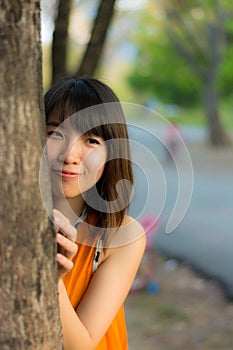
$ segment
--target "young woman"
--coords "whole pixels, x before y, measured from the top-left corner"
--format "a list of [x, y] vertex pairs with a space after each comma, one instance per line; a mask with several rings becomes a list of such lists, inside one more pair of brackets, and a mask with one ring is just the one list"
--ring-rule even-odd
[[122, 109], [116, 96], [110, 88], [96, 79], [68, 77], [58, 82], [45, 94], [45, 107], [48, 139], [47, 148], [51, 174], [52, 189], [54, 204], [54, 221], [58, 231], [57, 236], [58, 250], [57, 259], [59, 271], [59, 280], [58, 287], [61, 319], [65, 350], [87, 350], [91, 349], [106, 350], [128, 350], [123, 303], [129, 291], [145, 249], [145, 236], [141, 225], [125, 214], [130, 202], [133, 179], [127, 130]]

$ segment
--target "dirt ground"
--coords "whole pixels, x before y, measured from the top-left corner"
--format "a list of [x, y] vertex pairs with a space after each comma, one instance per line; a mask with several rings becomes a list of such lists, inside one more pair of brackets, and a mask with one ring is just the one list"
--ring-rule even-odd
[[233, 303], [226, 300], [222, 291], [218, 285], [213, 281], [209, 280], [205, 280], [196, 275], [188, 266], [170, 264], [173, 269], [169, 268], [163, 257], [158, 258], [157, 280], [160, 286], [159, 293], [152, 295], [148, 294], [146, 291], [130, 293], [125, 303], [127, 326], [128, 324], [129, 346], [129, 350], [192, 350], [196, 349], [207, 350], [233, 350]]

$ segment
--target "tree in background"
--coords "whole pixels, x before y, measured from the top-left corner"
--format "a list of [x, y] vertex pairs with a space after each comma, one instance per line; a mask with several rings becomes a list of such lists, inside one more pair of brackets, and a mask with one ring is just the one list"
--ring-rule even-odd
[[[0, 179], [1, 183], [0, 192], [1, 199], [0, 204], [0, 304], [1, 313], [0, 344], [1, 350], [62, 349], [57, 294], [57, 278], [55, 258], [56, 250], [55, 235], [41, 202], [39, 186], [39, 165], [42, 151], [45, 141], [45, 129], [43, 115], [40, 31], [40, 3], [36, 0], [27, 1], [23, 0], [14, 1], [6, 0], [0, 0], [1, 13], [0, 36], [0, 69], [2, 77], [0, 87], [0, 113], [1, 117], [0, 138]], [[49, 185], [46, 181], [50, 177], [45, 175], [45, 187], [50, 194]]]
[[[73, 73], [78, 76], [86, 74], [90, 75], [94, 75], [95, 72], [100, 60], [106, 38], [107, 32], [111, 22], [114, 12], [114, 7], [116, 0], [100, 0], [96, 16], [91, 33], [90, 38], [83, 56], [81, 63], [77, 63], [77, 71]], [[58, 13], [55, 22], [55, 27], [53, 36], [52, 65], [52, 80], [54, 83], [58, 78], [67, 74], [66, 63], [66, 59], [68, 36], [68, 27], [72, 0], [58, 0]]]
[[204, 2], [201, 1], [179, 0], [172, 1], [165, 1], [163, 4], [166, 16], [166, 24], [165, 28], [169, 39], [176, 52], [191, 69], [199, 79], [201, 84], [201, 90], [209, 134], [210, 143], [215, 146], [229, 144], [229, 140], [224, 130], [220, 119], [219, 106], [219, 93], [217, 85], [219, 69], [223, 61], [224, 48], [226, 44], [226, 28], [227, 12], [223, 2], [216, 0]]
[[229, 67], [228, 72], [222, 68], [226, 63], [225, 56], [228, 42], [226, 41], [230, 19], [227, 10], [228, 1], [221, 2], [221, 7], [217, 0], [205, 3], [197, 1], [176, 0], [174, 1], [165, 1], [157, 6], [148, 2], [149, 9], [143, 19], [145, 35], [141, 34], [138, 39], [140, 49], [129, 79], [131, 86], [139, 90], [150, 93], [166, 102], [192, 106], [202, 95], [202, 103], [204, 107], [209, 134], [210, 143], [215, 146], [228, 144], [229, 140], [223, 128], [219, 114], [219, 94], [221, 85], [223, 94], [227, 84], [220, 83], [225, 79], [229, 88]]
[[98, 10], [89, 41], [87, 46], [81, 63], [76, 75], [80, 76], [86, 74], [93, 75], [97, 67], [100, 60], [106, 38], [107, 32], [111, 22], [114, 12], [114, 7], [116, 0], [101, 0], [99, 6]]
[[140, 14], [140, 20], [142, 24], [138, 25], [132, 38], [138, 47], [136, 59], [128, 76], [127, 79], [131, 87], [140, 93], [141, 103], [145, 103], [147, 99], [159, 98], [163, 103], [174, 104], [185, 106], [195, 105], [199, 100], [199, 90], [200, 86], [199, 82], [194, 75], [178, 56], [169, 42], [164, 32], [163, 25], [163, 21], [155, 20], [156, 13], [149, 11]]
[[60, 78], [66, 75], [66, 61], [67, 55], [68, 37], [68, 33], [69, 19], [72, 2], [72, 0], [59, 0], [58, 5], [57, 16], [55, 22], [55, 28], [53, 33], [52, 48], [52, 84]]

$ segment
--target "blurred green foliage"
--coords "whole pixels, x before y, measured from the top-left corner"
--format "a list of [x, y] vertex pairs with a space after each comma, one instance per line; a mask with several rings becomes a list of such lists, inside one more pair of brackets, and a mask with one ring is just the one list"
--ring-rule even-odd
[[[130, 85], [133, 90], [146, 98], [154, 98], [158, 99], [164, 103], [171, 103], [190, 107], [201, 103], [201, 95], [202, 83], [197, 75], [183, 59], [179, 56], [166, 35], [167, 18], [162, 13], [161, 6], [149, 1], [147, 7], [142, 11], [138, 17], [138, 24], [135, 28], [132, 40], [139, 49], [137, 55], [127, 79]], [[225, 0], [221, 5], [227, 13], [223, 17], [226, 33], [226, 37], [223, 38], [224, 42], [222, 56], [222, 61], [218, 69], [216, 82], [218, 91], [222, 97], [233, 95], [233, 46], [231, 45], [233, 41], [233, 14], [232, 10], [227, 12], [230, 2]], [[203, 67], [208, 64], [208, 43], [203, 37], [208, 13], [210, 13], [209, 18], [210, 24], [212, 19], [211, 7], [214, 3], [210, 2], [203, 4], [196, 0], [187, 10], [183, 18], [192, 28], [193, 38], [196, 38], [197, 46], [205, 48], [203, 51], [206, 56], [202, 55], [201, 51], [194, 52], [195, 57]], [[187, 18], [192, 15], [194, 18]], [[180, 41], [183, 37], [181, 33]], [[187, 41], [185, 45], [190, 45]], [[211, 49], [209, 53], [211, 56]], [[195, 6], [190, 10], [193, 5]]]
[[196, 77], [192, 72], [176, 53], [174, 49], [168, 43], [165, 38], [158, 37], [140, 36], [139, 42], [138, 44], [140, 48], [134, 65], [128, 77], [128, 81], [133, 89], [150, 97], [157, 97], [166, 103], [174, 103], [184, 105], [191, 105], [196, 104], [199, 100], [199, 87], [200, 83]]

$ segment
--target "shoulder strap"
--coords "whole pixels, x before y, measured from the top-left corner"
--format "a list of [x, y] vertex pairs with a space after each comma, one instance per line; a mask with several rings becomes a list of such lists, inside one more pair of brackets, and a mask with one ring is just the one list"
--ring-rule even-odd
[[74, 226], [77, 230], [78, 228], [85, 219], [86, 217], [86, 213], [84, 210], [79, 218], [78, 216], [78, 218], [74, 225]]
[[97, 243], [96, 249], [93, 262], [93, 267], [92, 269], [93, 273], [97, 270], [98, 266], [99, 259], [103, 246], [103, 232], [99, 237]]

